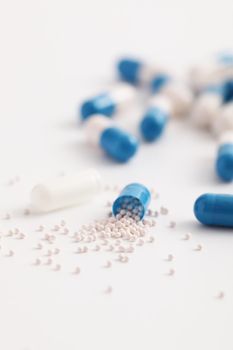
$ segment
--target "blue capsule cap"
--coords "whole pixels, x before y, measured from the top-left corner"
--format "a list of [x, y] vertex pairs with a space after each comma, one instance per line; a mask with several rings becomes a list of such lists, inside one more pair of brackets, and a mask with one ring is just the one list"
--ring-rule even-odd
[[139, 83], [140, 77], [139, 78], [140, 72], [140, 70], [142, 66], [142, 64], [139, 60], [129, 59], [125, 58], [120, 60], [117, 65], [118, 72], [121, 78], [122, 79], [132, 84], [136, 84]]
[[82, 120], [84, 120], [95, 114], [102, 114], [106, 116], [110, 117], [114, 114], [116, 109], [116, 105], [109, 94], [107, 93], [103, 93], [84, 102], [81, 106], [81, 108], [80, 112]]
[[202, 92], [206, 92], [215, 94], [223, 96], [224, 92], [224, 88], [222, 84], [217, 84], [219, 85], [212, 85], [208, 86], [202, 90], [204, 91]]
[[104, 130], [101, 135], [100, 140], [100, 146], [110, 157], [119, 162], [126, 162], [135, 155], [138, 149], [138, 140], [132, 135], [118, 128], [114, 127], [111, 127]]
[[194, 213], [198, 221], [205, 225], [218, 226], [233, 227], [233, 195], [217, 194], [202, 194], [196, 201], [194, 205]]
[[223, 102], [226, 103], [231, 102], [233, 99], [233, 80], [229, 80], [225, 82], [224, 81], [223, 88]]
[[147, 111], [140, 124], [140, 131], [144, 139], [149, 142], [152, 142], [158, 139], [162, 134], [164, 130], [168, 120], [168, 116], [167, 113], [156, 107], [152, 107], [147, 110]]
[[232, 53], [228, 53], [226, 52], [224, 53], [220, 53], [218, 56], [218, 60], [219, 62], [224, 64], [225, 65], [233, 65], [233, 55]]
[[218, 152], [216, 164], [216, 171], [218, 176], [224, 181], [228, 182], [233, 180], [233, 143], [228, 143], [220, 146]]
[[138, 183], [133, 183], [128, 185], [122, 190], [122, 191], [116, 200], [114, 201], [112, 209], [113, 213], [115, 216], [120, 213], [120, 211], [124, 209], [126, 213], [131, 215], [132, 217], [136, 216], [141, 220], [144, 216], [149, 205], [151, 199], [151, 195], [149, 190], [143, 185]]
[[156, 93], [160, 91], [163, 86], [169, 81], [171, 80], [171, 77], [165, 74], [158, 74], [160, 75], [156, 75], [151, 81], [151, 89], [152, 93]]

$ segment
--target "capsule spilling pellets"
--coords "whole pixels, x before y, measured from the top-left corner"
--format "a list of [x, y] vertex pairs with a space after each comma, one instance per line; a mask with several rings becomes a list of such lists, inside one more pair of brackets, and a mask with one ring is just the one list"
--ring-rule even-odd
[[196, 201], [194, 207], [194, 213], [196, 217], [202, 224], [207, 225], [214, 226], [233, 227], [233, 195], [221, 194], [202, 194]]
[[58, 177], [50, 181], [44, 182], [35, 186], [31, 192], [31, 206], [34, 211], [39, 212], [47, 212], [62, 208], [81, 204], [90, 200], [93, 199], [96, 194], [100, 192], [102, 188], [102, 184], [100, 174], [94, 169], [90, 169], [81, 172], [74, 175], [64, 176]]
[[143, 185], [138, 183], [133, 183], [126, 186], [122, 191], [116, 200], [114, 201], [112, 209], [114, 215], [124, 216], [125, 215], [137, 221], [141, 220], [144, 216], [149, 205], [151, 199], [151, 195], [149, 190]]

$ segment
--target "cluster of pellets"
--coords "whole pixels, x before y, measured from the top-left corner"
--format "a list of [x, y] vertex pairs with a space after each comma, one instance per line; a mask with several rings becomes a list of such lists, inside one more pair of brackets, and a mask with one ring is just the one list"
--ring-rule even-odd
[[[127, 265], [138, 250], [151, 246], [153, 250], [158, 247], [157, 243], [154, 247], [153, 242], [159, 243], [158, 235], [161, 225], [171, 229], [176, 228], [176, 222], [171, 220], [168, 208], [161, 205], [158, 193], [154, 188], [148, 190], [144, 185], [132, 183], [126, 186], [120, 192], [119, 186], [109, 186], [102, 185], [103, 199], [107, 196], [107, 201], [102, 203], [103, 214], [97, 219], [91, 219], [89, 223], [80, 224], [78, 231], [76, 223], [61, 219], [57, 221], [52, 226], [42, 222], [42, 218], [38, 216], [40, 223], [36, 229], [17, 227], [11, 228], [14, 221], [14, 213], [8, 213], [2, 217], [8, 228], [0, 232], [0, 257], [14, 261], [18, 265], [27, 263], [39, 271], [50, 271], [56, 273], [67, 273], [74, 276], [85, 274], [85, 259], [82, 260], [82, 256], [90, 256], [94, 268], [99, 260], [99, 268], [105, 270], [111, 270], [116, 264]], [[168, 251], [163, 260], [166, 265], [160, 274], [172, 279], [176, 274], [176, 270], [174, 265], [175, 255]], [[65, 184], [69, 183], [70, 176], [66, 175], [57, 179], [56, 188], [50, 189], [50, 196], [56, 196], [61, 206]], [[203, 244], [192, 242], [191, 232], [178, 237], [181, 243], [191, 241], [191, 250], [199, 254], [203, 249]], [[85, 177], [86, 182], [88, 178], [87, 174], [97, 175], [95, 170], [91, 169], [75, 176], [77, 184]], [[101, 289], [104, 294], [111, 294], [116, 286], [106, 283]], [[33, 211], [33, 207], [24, 209], [23, 215], [29, 219]], [[225, 298], [225, 292], [221, 290], [213, 295], [217, 300]], [[49, 198], [49, 185], [44, 183], [39, 186], [47, 189], [47, 198]], [[50, 208], [54, 198], [49, 200]], [[92, 195], [94, 201], [94, 193], [101, 193], [95, 190]], [[75, 198], [73, 197], [70, 203], [74, 204]], [[62, 204], [69, 205], [67, 201]], [[70, 192], [69, 187], [65, 190]], [[38, 186], [36, 191], [38, 197]], [[44, 202], [41, 198], [40, 204]], [[90, 192], [87, 197], [90, 199]]]
[[[135, 252], [137, 248], [154, 242], [154, 230], [159, 212], [148, 208], [151, 199], [157, 199], [158, 195], [153, 189], [150, 191], [141, 184], [130, 184], [123, 189], [113, 203], [108, 200], [105, 206], [105, 216], [95, 220], [90, 223], [81, 225], [79, 229], [75, 231], [71, 229], [65, 220], [62, 220], [51, 228], [46, 227], [47, 225], [40, 224], [35, 231], [35, 235], [22, 233], [25, 231], [18, 228], [8, 229], [8, 233], [0, 233], [1, 245], [1, 254], [5, 257], [13, 257], [17, 258], [18, 252], [17, 250], [20, 246], [20, 252], [27, 241], [34, 241], [32, 249], [34, 258], [30, 265], [40, 267], [46, 267], [55, 272], [62, 271], [65, 264], [66, 252], [64, 255], [63, 246], [65, 242], [71, 244], [70, 254], [77, 254], [84, 255], [94, 252], [107, 253], [111, 253], [104, 264], [100, 267], [109, 268], [115, 263], [128, 263], [130, 259], [128, 256]], [[71, 267], [70, 272], [75, 275], [81, 274], [82, 269], [80, 265]], [[161, 206], [160, 211], [161, 215], [168, 215], [168, 209]], [[103, 192], [108, 193], [111, 197], [111, 191], [106, 190], [106, 186], [102, 186]], [[8, 214], [9, 216], [7, 220], [10, 224], [13, 215]], [[60, 184], [65, 181], [62, 176], [58, 181]], [[24, 257], [31, 256], [30, 251], [24, 255]], [[27, 210], [27, 215], [31, 216], [31, 211]], [[114, 203], [116, 208], [109, 211], [110, 207], [114, 208]], [[17, 244], [16, 250], [16, 241], [21, 240]], [[79, 258], [79, 265], [81, 261]]]

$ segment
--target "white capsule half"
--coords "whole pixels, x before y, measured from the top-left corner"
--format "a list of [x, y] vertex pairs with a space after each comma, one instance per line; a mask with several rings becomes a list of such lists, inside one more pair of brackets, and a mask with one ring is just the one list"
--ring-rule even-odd
[[132, 107], [132, 106], [135, 102], [137, 97], [137, 90], [132, 86], [126, 83], [119, 83], [114, 87], [112, 88], [111, 93], [111, 97], [114, 102], [115, 100], [116, 108], [116, 113], [120, 113], [119, 114], [123, 113]]
[[171, 115], [173, 109], [172, 106], [172, 102], [170, 98], [168, 96], [160, 94], [157, 94], [150, 98], [150, 99], [148, 103], [148, 108], [155, 107], [160, 109], [164, 112], [169, 116]]
[[141, 66], [139, 77], [138, 79], [141, 85], [146, 87], [150, 86], [152, 79], [160, 75], [167, 75], [169, 71], [168, 68], [157, 63], [153, 63], [151, 64], [145, 64]]
[[88, 143], [94, 146], [99, 145], [100, 136], [105, 129], [111, 127], [113, 124], [112, 120], [102, 115], [96, 115], [91, 118], [89, 118], [85, 124], [85, 130], [86, 138]]
[[215, 57], [210, 59], [205, 62], [203, 62], [192, 67], [189, 73], [189, 77], [190, 83], [192, 87], [196, 92], [200, 92], [206, 87], [212, 85], [216, 85], [228, 79], [233, 78], [233, 63], [226, 63], [223, 61], [219, 60]]
[[33, 211], [40, 212], [47, 212], [55, 210], [62, 208], [81, 204], [90, 200], [98, 193], [102, 190], [102, 184], [100, 174], [94, 169], [89, 169], [73, 175], [65, 176], [58, 177], [50, 181], [44, 182], [35, 186], [31, 192], [31, 206]]
[[193, 106], [193, 108], [191, 114], [192, 123], [201, 128], [210, 128], [213, 123], [214, 123], [218, 116], [222, 105], [222, 97], [220, 94], [209, 92], [205, 92], [198, 97]]
[[229, 143], [233, 144], [233, 130], [231, 131], [227, 131], [221, 134], [218, 139], [218, 144], [219, 146], [225, 144], [231, 144]]
[[183, 116], [187, 114], [191, 108], [193, 103], [193, 95], [191, 91], [188, 86], [187, 86], [181, 82], [174, 80], [172, 80], [168, 82], [161, 88], [160, 93], [161, 94], [166, 96], [170, 99], [172, 107], [172, 112], [170, 113], [174, 116]]
[[223, 106], [220, 111], [218, 116], [212, 126], [212, 131], [215, 136], [220, 137], [221, 134], [226, 132], [229, 131], [233, 131], [233, 102], [223, 105]]

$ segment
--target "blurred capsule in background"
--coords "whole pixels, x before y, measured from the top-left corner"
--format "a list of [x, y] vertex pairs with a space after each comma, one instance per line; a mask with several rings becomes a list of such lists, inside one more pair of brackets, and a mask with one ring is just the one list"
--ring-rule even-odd
[[233, 78], [231, 79], [229, 79], [224, 82], [223, 87], [223, 102], [226, 103], [233, 101]]
[[135, 85], [145, 86], [149, 87], [154, 79], [160, 76], [166, 76], [168, 70], [156, 63], [151, 65], [146, 64], [142, 61], [138, 59], [130, 58], [123, 58], [117, 62], [117, 71], [119, 76], [122, 80]]
[[130, 160], [136, 153], [139, 145], [138, 140], [134, 136], [118, 127], [109, 119], [105, 116], [101, 115], [96, 115], [89, 119], [85, 124], [85, 128], [87, 139], [91, 144], [95, 146], [99, 146], [106, 154], [116, 161], [124, 163]]
[[220, 137], [221, 134], [228, 131], [233, 131], [233, 101], [224, 105], [223, 105], [214, 122], [213, 122], [211, 130], [215, 136]]
[[224, 104], [228, 103], [233, 100], [233, 80], [228, 80], [221, 84], [217, 85], [213, 85], [206, 88], [199, 96], [196, 100], [191, 113], [191, 118], [193, 123], [197, 126], [203, 128], [210, 128], [221, 113], [221, 109]]
[[141, 61], [127, 58], [119, 61], [117, 66], [119, 75], [121, 79], [126, 81], [130, 83], [146, 86], [153, 95], [159, 93], [168, 97], [172, 101], [173, 107], [173, 116], [182, 116], [189, 112], [193, 102], [193, 96], [192, 92], [188, 86], [182, 82], [175, 79], [174, 80], [172, 76], [165, 67], [159, 66], [158, 64], [150, 65], [145, 64]]
[[197, 98], [194, 104], [193, 108], [191, 112], [191, 119], [194, 125], [201, 128], [210, 128], [215, 119], [217, 118], [221, 108], [223, 101], [223, 90], [221, 84], [216, 86], [211, 86], [205, 89]]
[[194, 97], [192, 92], [188, 86], [184, 83], [180, 81], [171, 79], [170, 79], [166, 81], [166, 83], [160, 88], [159, 93], [169, 98], [172, 106], [172, 115], [176, 117], [182, 117], [187, 115], [190, 111], [193, 104]]
[[87, 100], [82, 103], [80, 110], [81, 120], [85, 120], [90, 117], [96, 114], [100, 114], [104, 115], [108, 117], [112, 117], [117, 114], [123, 112], [135, 102], [136, 98], [136, 91], [134, 87], [128, 84], [124, 83], [118, 83], [112, 88], [107, 92], [102, 93]]
[[229, 182], [233, 180], [233, 131], [229, 131], [223, 134], [222, 134], [219, 140], [219, 144], [218, 149], [216, 163], [216, 172], [219, 178], [224, 181]]
[[195, 92], [200, 92], [207, 87], [211, 85], [216, 85], [220, 84], [224, 81], [229, 79], [233, 79], [233, 53], [223, 53], [214, 56], [200, 63], [195, 65], [190, 69], [189, 76], [190, 87], [191, 86]]
[[139, 126], [140, 132], [144, 140], [148, 142], [152, 142], [158, 140], [162, 135], [165, 129], [171, 114], [171, 108], [172, 108], [170, 100], [165, 96], [156, 95], [150, 99], [148, 106]]

